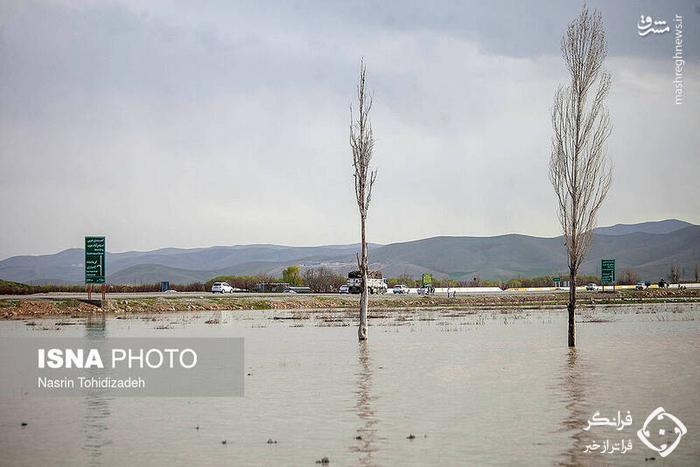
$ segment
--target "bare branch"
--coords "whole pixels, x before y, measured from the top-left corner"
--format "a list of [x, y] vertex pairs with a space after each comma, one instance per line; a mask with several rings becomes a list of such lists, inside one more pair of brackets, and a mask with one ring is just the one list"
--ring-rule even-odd
[[[590, 246], [598, 212], [609, 190], [611, 179], [611, 167], [607, 160], [606, 143], [611, 131], [610, 117], [604, 103], [611, 85], [610, 75], [602, 69], [607, 52], [605, 34], [600, 13], [589, 11], [585, 6], [581, 13], [568, 27], [561, 44], [562, 54], [570, 74], [570, 83], [556, 91], [552, 111], [553, 136], [549, 175], [557, 197], [559, 217], [568, 253], [569, 269], [577, 271]], [[597, 84], [597, 88], [591, 97], [591, 91]]]

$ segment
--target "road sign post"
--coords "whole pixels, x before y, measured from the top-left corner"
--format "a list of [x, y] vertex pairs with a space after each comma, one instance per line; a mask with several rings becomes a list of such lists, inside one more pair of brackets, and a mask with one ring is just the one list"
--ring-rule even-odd
[[615, 259], [601, 259], [601, 284], [604, 292], [605, 285], [612, 285], [614, 291], [615, 279]]
[[85, 236], [85, 282], [87, 286], [88, 299], [91, 299], [91, 295], [93, 284], [101, 284], [102, 299], [105, 299], [106, 284], [105, 286], [106, 268], [106, 244], [104, 236]]
[[425, 274], [422, 274], [422, 288], [426, 289], [426, 293], [433, 293], [434, 291], [432, 281], [432, 274], [427, 273], [423, 273]]

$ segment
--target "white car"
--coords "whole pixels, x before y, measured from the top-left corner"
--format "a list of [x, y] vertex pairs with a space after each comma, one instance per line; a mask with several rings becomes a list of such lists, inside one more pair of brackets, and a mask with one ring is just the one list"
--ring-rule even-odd
[[339, 287], [338, 293], [343, 294], [349, 294], [349, 286], [346, 284], [344, 284]]
[[409, 290], [407, 286], [402, 284], [398, 285], [395, 285], [393, 288], [393, 293], [396, 294], [408, 294], [409, 292]]
[[212, 286], [211, 292], [214, 293], [232, 293], [234, 292], [234, 288], [229, 284], [225, 282], [215, 282]]

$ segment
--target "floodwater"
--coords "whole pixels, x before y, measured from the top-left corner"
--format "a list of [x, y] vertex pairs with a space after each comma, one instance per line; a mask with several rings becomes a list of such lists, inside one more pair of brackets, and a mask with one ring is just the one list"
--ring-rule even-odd
[[[158, 316], [155, 321], [139, 318], [81, 321], [71, 326], [56, 326], [57, 319], [35, 320], [32, 327], [21, 321], [0, 321], [0, 336], [86, 336], [92, 339], [120, 336], [230, 336], [245, 337], [245, 396], [228, 398], [117, 397], [103, 396], [9, 398], [0, 394], [0, 465], [313, 465], [325, 455], [332, 465], [634, 465], [664, 462], [669, 465], [699, 465], [700, 453], [700, 306], [671, 304], [581, 310], [578, 327], [578, 347], [574, 352], [565, 346], [566, 323], [563, 311], [478, 312], [416, 311], [392, 312], [370, 321], [370, 341], [357, 343], [355, 322], [344, 312], [318, 312], [297, 316], [305, 319], [272, 319], [293, 315], [289, 312], [243, 311], [217, 313], [218, 324], [206, 324], [212, 314], [178, 314]], [[688, 430], [676, 448], [666, 459], [642, 444], [636, 434], [647, 416], [659, 405], [680, 419]], [[595, 412], [608, 419], [619, 416], [631, 412], [632, 426], [598, 426], [584, 431]], [[632, 449], [624, 453], [586, 453], [594, 440], [600, 446], [605, 441], [631, 443]]]

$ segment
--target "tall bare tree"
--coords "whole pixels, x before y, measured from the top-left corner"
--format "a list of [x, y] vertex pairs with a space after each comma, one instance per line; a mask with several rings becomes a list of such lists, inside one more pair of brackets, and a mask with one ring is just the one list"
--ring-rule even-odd
[[549, 175], [558, 200], [558, 215], [562, 227], [570, 274], [570, 285], [568, 309], [568, 346], [575, 347], [576, 275], [590, 247], [598, 213], [611, 185], [612, 171], [607, 155], [606, 142], [611, 132], [611, 120], [604, 102], [611, 86], [611, 76], [602, 68], [607, 52], [606, 39], [601, 14], [595, 10], [591, 13], [585, 6], [579, 15], [569, 24], [561, 42], [561, 50], [570, 78], [569, 84], [559, 87], [555, 94], [552, 110], [553, 133]]
[[668, 277], [670, 282], [674, 284], [678, 284], [680, 281], [680, 271], [678, 265], [674, 264], [671, 264], [670, 271], [670, 273]]
[[361, 238], [361, 250], [357, 257], [358, 268], [362, 276], [360, 307], [360, 322], [358, 332], [358, 340], [366, 340], [368, 335], [367, 324], [368, 296], [368, 253], [366, 237], [366, 223], [369, 206], [371, 201], [372, 189], [378, 173], [370, 167], [374, 144], [374, 139], [371, 124], [369, 120], [369, 115], [372, 105], [372, 96], [368, 95], [366, 89], [366, 65], [362, 59], [360, 69], [360, 74], [357, 89], [358, 106], [356, 119], [351, 105], [350, 143], [353, 155], [354, 181], [355, 194], [360, 216]]

